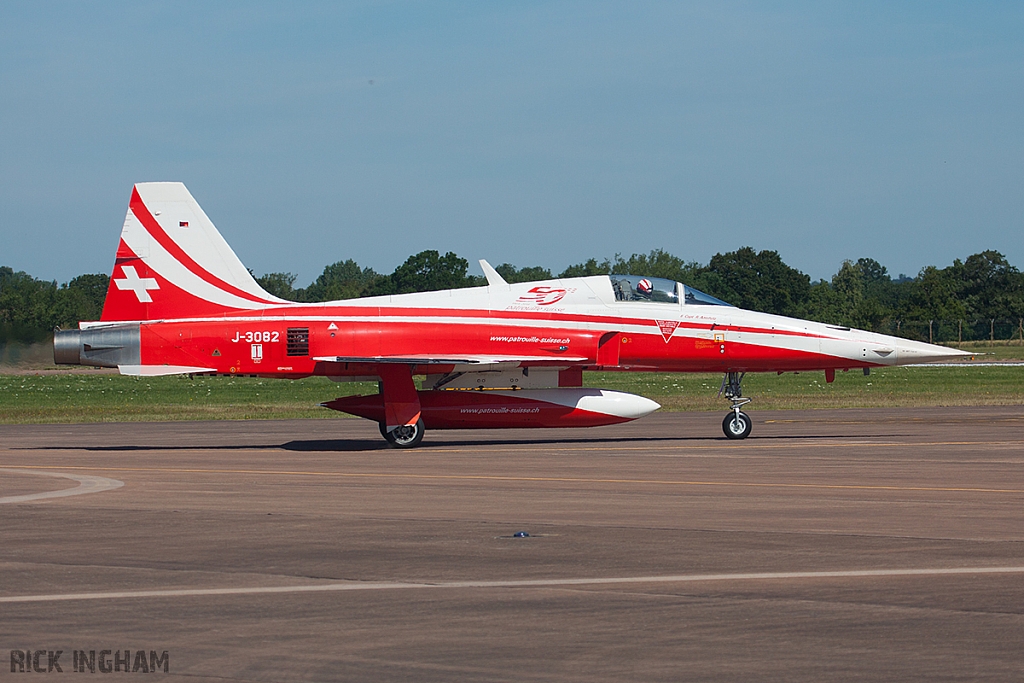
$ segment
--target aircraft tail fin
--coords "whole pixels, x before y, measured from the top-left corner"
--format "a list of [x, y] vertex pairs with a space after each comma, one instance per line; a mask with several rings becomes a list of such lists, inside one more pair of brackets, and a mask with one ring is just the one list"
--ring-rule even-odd
[[232, 311], [257, 310], [288, 303], [263, 291], [183, 184], [178, 182], [136, 183], [132, 192], [101, 317], [101, 321], [138, 321], [219, 315]]

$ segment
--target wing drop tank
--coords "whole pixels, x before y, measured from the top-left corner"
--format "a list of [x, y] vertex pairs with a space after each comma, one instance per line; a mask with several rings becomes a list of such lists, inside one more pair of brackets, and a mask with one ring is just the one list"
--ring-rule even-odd
[[[553, 388], [547, 389], [489, 391], [465, 390], [433, 390], [417, 392], [421, 406], [421, 417], [427, 429], [590, 427], [626, 422], [643, 417], [660, 408], [659, 404], [647, 398], [623, 392], [585, 388]], [[321, 405], [325, 407], [379, 422], [385, 421], [382, 394], [341, 397]]]

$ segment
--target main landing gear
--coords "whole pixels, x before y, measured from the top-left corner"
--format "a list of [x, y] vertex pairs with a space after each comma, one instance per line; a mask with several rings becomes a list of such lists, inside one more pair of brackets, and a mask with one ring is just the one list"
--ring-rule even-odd
[[[423, 438], [425, 431], [418, 394], [412, 376], [413, 365], [401, 364], [382, 364], [377, 368], [381, 379], [380, 388], [384, 409], [383, 419], [379, 423], [380, 432], [389, 444], [397, 448], [412, 448], [418, 446]], [[398, 425], [389, 430], [386, 425]]]
[[384, 423], [379, 423], [379, 429], [381, 434], [387, 441], [391, 445], [397, 448], [412, 448], [418, 446], [423, 438], [425, 431], [423, 420], [419, 419], [415, 424], [396, 427], [389, 432]]
[[744, 373], [729, 372], [724, 377], [719, 393], [719, 397], [723, 395], [732, 402], [731, 410], [724, 419], [722, 425], [725, 436], [730, 439], [744, 439], [749, 435], [752, 429], [752, 420], [748, 415], [741, 411], [741, 407], [752, 401], [752, 399], [742, 397], [741, 384]]

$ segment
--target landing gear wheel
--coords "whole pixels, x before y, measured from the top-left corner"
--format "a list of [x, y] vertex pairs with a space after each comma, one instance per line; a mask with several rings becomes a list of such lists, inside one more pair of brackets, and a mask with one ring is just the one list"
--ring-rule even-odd
[[382, 435], [391, 446], [398, 448], [412, 448], [418, 446], [423, 438], [425, 431], [423, 420], [419, 419], [415, 425], [400, 426], [388, 432], [385, 424], [379, 422], [379, 429]]
[[752, 421], [747, 414], [741, 411], [729, 412], [723, 421], [723, 430], [727, 438], [732, 439], [744, 439], [749, 435], [752, 429]]

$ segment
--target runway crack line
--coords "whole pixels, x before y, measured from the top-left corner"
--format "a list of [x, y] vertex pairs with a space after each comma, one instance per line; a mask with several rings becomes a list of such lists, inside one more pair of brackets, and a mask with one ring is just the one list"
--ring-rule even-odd
[[307, 585], [150, 590], [29, 595], [0, 597], [0, 603], [27, 603], [68, 601], [248, 595], [422, 589], [462, 589], [553, 588], [568, 586], [596, 586], [664, 583], [729, 582], [829, 579], [953, 576], [995, 574], [1024, 574], [1024, 566], [1005, 566], [1001, 567], [970, 567], [842, 570], [834, 571], [736, 573], [624, 577], [605, 577], [517, 580], [426, 582], [350, 582]]

